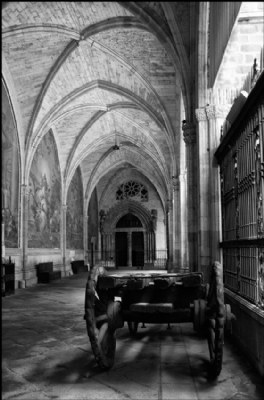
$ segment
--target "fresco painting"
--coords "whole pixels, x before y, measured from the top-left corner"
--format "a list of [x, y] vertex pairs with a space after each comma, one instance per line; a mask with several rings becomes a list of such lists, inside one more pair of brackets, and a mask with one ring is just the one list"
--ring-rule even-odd
[[61, 208], [61, 180], [57, 148], [51, 129], [44, 137], [38, 147], [34, 156], [30, 172], [29, 187], [29, 207], [28, 230], [28, 248], [60, 248], [60, 230]]
[[17, 129], [12, 110], [5, 87], [2, 82], [2, 185], [1, 189], [2, 199], [2, 220], [4, 223], [4, 237], [5, 247], [10, 248], [18, 248], [18, 214], [19, 192], [19, 161], [18, 138]]
[[81, 172], [79, 166], [74, 175], [68, 190], [67, 199], [66, 233], [66, 245], [68, 249], [83, 249], [83, 190]]

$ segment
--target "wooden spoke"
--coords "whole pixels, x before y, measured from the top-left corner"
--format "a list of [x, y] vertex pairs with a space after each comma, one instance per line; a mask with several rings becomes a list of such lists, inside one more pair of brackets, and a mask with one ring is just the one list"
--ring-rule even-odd
[[85, 300], [85, 316], [87, 331], [90, 341], [93, 353], [97, 363], [101, 369], [106, 370], [111, 368], [114, 364], [116, 344], [115, 332], [113, 328], [108, 326], [108, 315], [106, 319], [106, 315], [107, 309], [104, 310], [105, 306], [100, 300], [96, 291], [96, 284], [98, 275], [94, 275], [88, 279], [86, 287]]
[[234, 316], [231, 311], [231, 306], [229, 304], [225, 304], [225, 331], [227, 332], [231, 332], [232, 330], [232, 320], [234, 317]]
[[135, 336], [137, 332], [138, 328], [138, 322], [130, 321], [128, 321], [128, 325], [129, 331], [132, 336]]
[[193, 322], [193, 326], [194, 330], [198, 332], [198, 334], [202, 334], [201, 335], [205, 333], [206, 323], [206, 310], [207, 304], [206, 300], [202, 299], [198, 299], [194, 300], [194, 309]]
[[107, 312], [109, 329], [110, 329], [113, 331], [124, 326], [124, 322], [121, 311], [121, 303], [117, 301], [112, 301], [108, 303]]

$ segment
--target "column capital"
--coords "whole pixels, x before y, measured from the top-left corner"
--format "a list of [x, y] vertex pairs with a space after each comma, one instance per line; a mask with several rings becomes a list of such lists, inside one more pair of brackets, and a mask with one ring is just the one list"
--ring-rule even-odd
[[179, 176], [172, 176], [172, 184], [173, 190], [174, 192], [179, 190], [180, 186], [180, 181]]
[[213, 119], [221, 118], [224, 119], [227, 115], [230, 109], [230, 105], [226, 104], [227, 105], [210, 105], [206, 106], [206, 113], [208, 120]]
[[207, 119], [207, 117], [205, 107], [201, 107], [203, 108], [197, 108], [195, 111], [196, 118], [198, 122], [202, 121], [206, 121]]
[[182, 123], [183, 137], [186, 144], [196, 143], [196, 132], [195, 125], [185, 120], [183, 120]]

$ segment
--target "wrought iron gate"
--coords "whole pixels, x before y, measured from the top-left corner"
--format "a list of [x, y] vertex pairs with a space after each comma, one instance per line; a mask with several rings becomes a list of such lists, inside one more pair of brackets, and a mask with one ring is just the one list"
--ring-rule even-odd
[[255, 304], [264, 308], [264, 189], [264, 77], [263, 71], [255, 86], [250, 93], [238, 117], [224, 137], [216, 153], [217, 158], [220, 165], [221, 183], [222, 220], [223, 240], [221, 244], [223, 251], [224, 282], [226, 287]]

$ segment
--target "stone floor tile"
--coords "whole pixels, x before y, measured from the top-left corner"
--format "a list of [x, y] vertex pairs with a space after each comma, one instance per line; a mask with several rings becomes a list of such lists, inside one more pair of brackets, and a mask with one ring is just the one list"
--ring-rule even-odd
[[198, 399], [193, 382], [186, 382], [188, 383], [183, 382], [182, 384], [178, 382], [177, 384], [175, 383], [166, 384], [162, 385], [162, 395], [161, 399], [164, 400], [198, 400]]
[[116, 332], [117, 343], [114, 367], [110, 371], [102, 372], [96, 364], [91, 348], [84, 318], [84, 299], [86, 275], [63, 279], [48, 285], [38, 285], [32, 288], [17, 290], [14, 295], [2, 299], [2, 396], [3, 400], [114, 400], [234, 400], [263, 400], [264, 382], [242, 355], [227, 339], [224, 347], [223, 368], [217, 380], [212, 382], [208, 380], [209, 355], [207, 341], [194, 331], [192, 323], [172, 324], [171, 329], [167, 329], [167, 324], [146, 324], [144, 329], [140, 323], [137, 336], [131, 338], [126, 322], [124, 327]]

